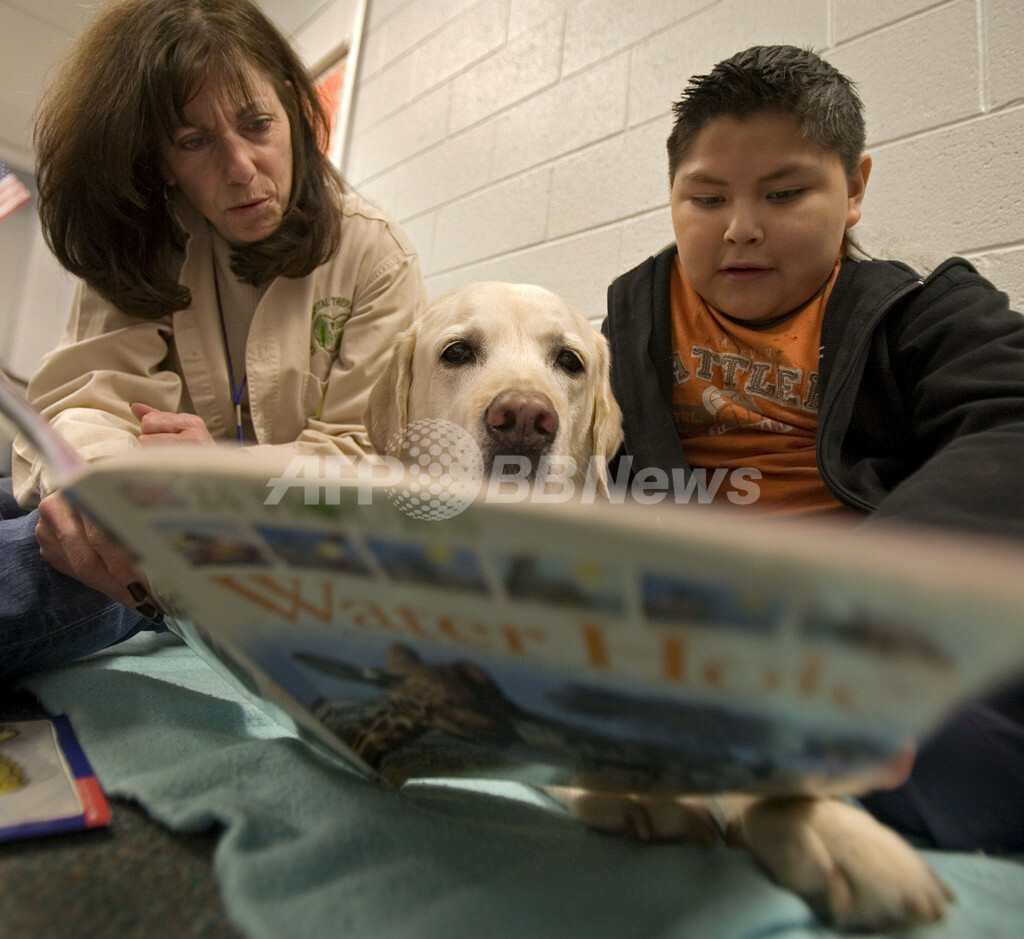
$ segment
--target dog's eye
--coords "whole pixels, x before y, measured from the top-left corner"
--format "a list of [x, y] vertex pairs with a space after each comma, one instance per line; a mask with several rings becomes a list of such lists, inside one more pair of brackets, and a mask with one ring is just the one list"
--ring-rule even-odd
[[441, 353], [441, 359], [450, 366], [460, 366], [470, 364], [475, 360], [476, 356], [474, 349], [470, 344], [464, 341], [459, 340], [449, 344]]
[[570, 349], [563, 349], [558, 354], [556, 358], [556, 363], [562, 370], [571, 375], [575, 375], [584, 371], [584, 364], [578, 355]]

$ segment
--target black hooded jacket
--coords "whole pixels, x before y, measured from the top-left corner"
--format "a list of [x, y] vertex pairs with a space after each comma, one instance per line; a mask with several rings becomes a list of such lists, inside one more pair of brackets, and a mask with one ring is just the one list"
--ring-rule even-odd
[[[1024, 539], [1024, 318], [1009, 308], [1008, 299], [963, 259], [953, 258], [923, 279], [903, 263], [844, 260], [828, 303], [822, 327], [819, 379], [820, 400], [816, 463], [827, 488], [840, 502], [880, 519], [951, 526]], [[672, 420], [670, 277], [677, 250], [674, 245], [615, 280], [608, 291], [608, 314], [602, 328], [611, 345], [613, 390], [624, 413], [625, 453], [633, 455], [633, 468], [659, 468], [672, 478], [672, 468], [689, 470]]]

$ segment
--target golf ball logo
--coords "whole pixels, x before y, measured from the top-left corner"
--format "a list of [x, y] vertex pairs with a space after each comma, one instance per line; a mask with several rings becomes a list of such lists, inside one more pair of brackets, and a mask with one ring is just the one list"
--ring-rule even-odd
[[406, 466], [405, 476], [401, 484], [388, 489], [388, 495], [398, 508], [411, 517], [426, 520], [444, 520], [458, 515], [472, 502], [479, 490], [484, 476], [483, 458], [473, 437], [459, 425], [440, 419], [425, 419], [412, 422], [396, 435], [389, 450]]

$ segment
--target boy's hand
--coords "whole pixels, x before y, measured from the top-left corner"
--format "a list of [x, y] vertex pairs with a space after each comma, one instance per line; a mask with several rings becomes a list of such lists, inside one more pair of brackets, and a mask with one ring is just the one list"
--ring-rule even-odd
[[161, 619], [159, 608], [150, 598], [145, 580], [136, 569], [127, 553], [108, 539], [98, 527], [81, 516], [60, 492], [45, 497], [38, 506], [39, 518], [35, 531], [41, 555], [55, 569], [103, 593], [112, 599], [156, 621]]
[[141, 433], [138, 439], [143, 446], [159, 444], [183, 442], [207, 444], [213, 444], [214, 440], [202, 419], [196, 415], [161, 411], [142, 403], [137, 402], [130, 405], [132, 412], [140, 422]]
[[880, 775], [874, 783], [874, 789], [892, 789], [901, 786], [909, 777], [916, 761], [917, 749], [913, 743], [908, 743], [901, 753], [880, 770]]

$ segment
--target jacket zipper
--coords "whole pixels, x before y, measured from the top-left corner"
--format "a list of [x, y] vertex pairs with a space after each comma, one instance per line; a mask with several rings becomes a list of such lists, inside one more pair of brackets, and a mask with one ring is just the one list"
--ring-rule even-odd
[[870, 341], [875, 327], [885, 316], [893, 306], [910, 293], [924, 286], [924, 280], [919, 278], [898, 288], [881, 302], [876, 314], [859, 336], [853, 354], [847, 358], [845, 368], [832, 380], [831, 387], [835, 392], [829, 394], [819, 415], [819, 423], [816, 438], [816, 460], [821, 477], [827, 488], [839, 501], [868, 513], [874, 510], [875, 506], [865, 501], [847, 490], [839, 484], [826, 466], [821, 453], [822, 440], [824, 436], [823, 430], [827, 421], [832, 402], [838, 398], [843, 386], [850, 376], [854, 362], [858, 361], [865, 345]]

